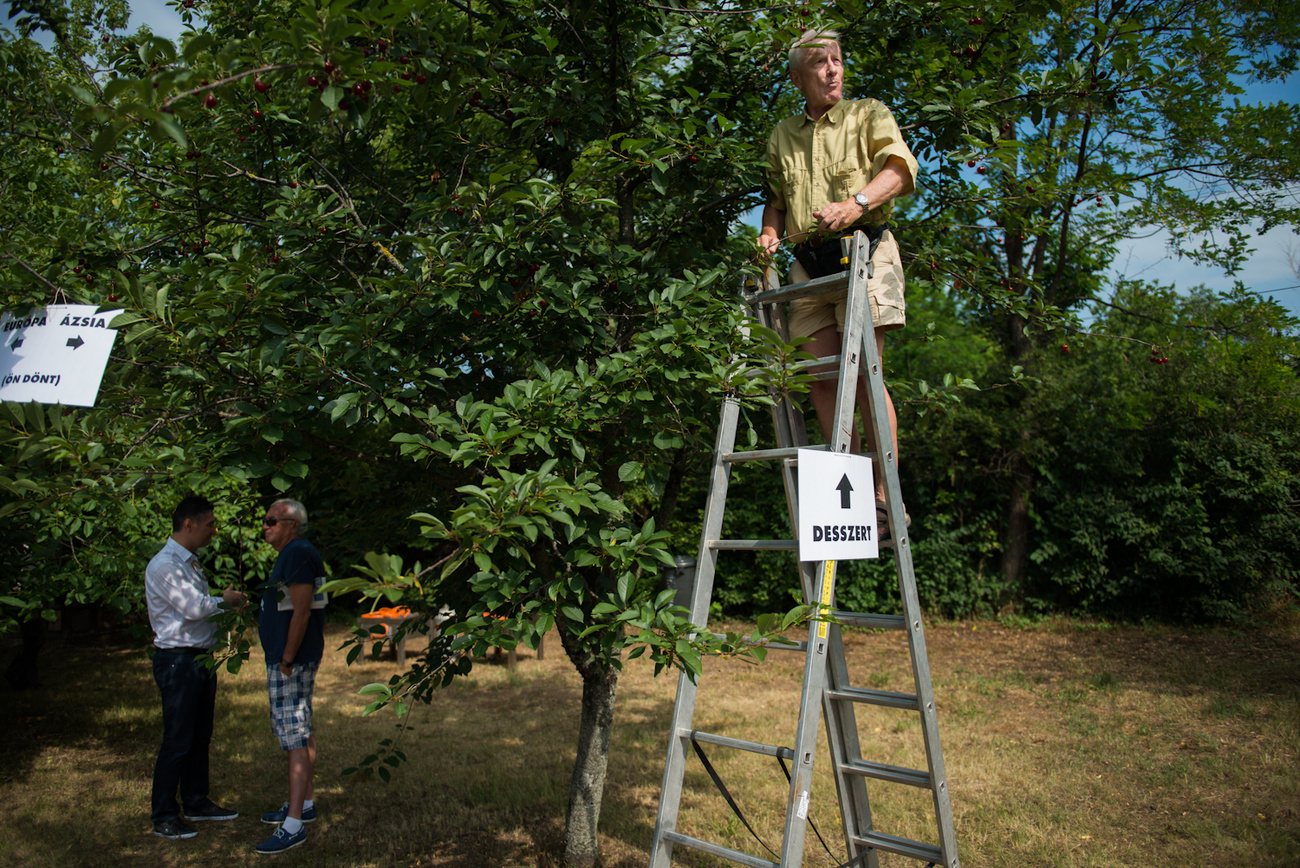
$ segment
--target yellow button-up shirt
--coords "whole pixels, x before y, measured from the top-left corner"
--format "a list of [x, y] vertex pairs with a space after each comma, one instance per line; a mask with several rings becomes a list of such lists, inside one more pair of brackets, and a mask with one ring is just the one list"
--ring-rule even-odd
[[[844, 99], [835, 104], [819, 119], [815, 121], [805, 112], [782, 121], [769, 137], [768, 147], [770, 205], [785, 213], [785, 237], [796, 242], [818, 225], [812, 214], [829, 203], [849, 199], [883, 169], [890, 156], [898, 156], [906, 162], [914, 187], [918, 174], [918, 163], [903, 139], [891, 111], [876, 99], [850, 100]], [[891, 202], [871, 208], [863, 222], [874, 225], [885, 222], [893, 208]]]

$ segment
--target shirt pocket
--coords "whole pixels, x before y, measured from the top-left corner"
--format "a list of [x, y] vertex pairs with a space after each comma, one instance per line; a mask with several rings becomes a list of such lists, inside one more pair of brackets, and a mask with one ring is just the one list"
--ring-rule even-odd
[[868, 179], [868, 174], [855, 156], [842, 160], [829, 170], [830, 180], [830, 201], [838, 202], [849, 199], [867, 185]]
[[784, 159], [781, 168], [781, 180], [783, 193], [789, 206], [796, 200], [800, 199], [800, 193], [805, 194], [810, 182], [809, 174], [806, 164], [801, 155], [797, 156]]

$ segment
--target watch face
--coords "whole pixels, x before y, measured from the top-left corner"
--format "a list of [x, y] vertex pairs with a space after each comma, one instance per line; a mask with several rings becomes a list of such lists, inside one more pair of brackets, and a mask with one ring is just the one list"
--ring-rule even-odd
[[860, 194], [855, 194], [854, 198], [857, 203], [864, 208], [864, 209], [868, 207], [869, 203], [868, 197], [864, 194], [858, 193]]

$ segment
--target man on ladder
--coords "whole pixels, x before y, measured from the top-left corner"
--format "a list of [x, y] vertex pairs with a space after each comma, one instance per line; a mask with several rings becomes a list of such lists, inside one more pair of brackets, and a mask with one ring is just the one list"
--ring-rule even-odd
[[[768, 258], [776, 251], [783, 237], [795, 244], [790, 283], [799, 283], [843, 270], [840, 237], [858, 230], [866, 232], [873, 251], [868, 290], [877, 346], [883, 362], [883, 334], [905, 326], [904, 275], [899, 249], [886, 223], [893, 198], [913, 192], [919, 168], [889, 109], [876, 99], [843, 100], [843, 60], [836, 31], [806, 31], [789, 51], [790, 77], [807, 101], [805, 111], [778, 124], [767, 145], [770, 196], [763, 211], [760, 250]], [[790, 335], [812, 338], [803, 348], [819, 358], [837, 353], [841, 345], [846, 306], [846, 293], [799, 299], [790, 304]], [[815, 380], [809, 392], [826, 442], [831, 440], [836, 398], [835, 380]], [[875, 492], [881, 528], [885, 528], [883, 478], [877, 474]], [[892, 400], [886, 390], [885, 401], [897, 456], [897, 420]], [[865, 379], [858, 378], [857, 406], [867, 407]], [[860, 437], [855, 425], [851, 435], [851, 452], [860, 452]]]

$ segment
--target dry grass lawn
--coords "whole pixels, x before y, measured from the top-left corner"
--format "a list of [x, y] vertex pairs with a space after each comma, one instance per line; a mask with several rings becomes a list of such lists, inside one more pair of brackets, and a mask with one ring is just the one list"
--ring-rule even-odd
[[[1045, 866], [1300, 866], [1300, 626], [1240, 631], [1096, 626], [1057, 622], [1022, 631], [987, 623], [931, 624], [927, 633], [962, 861], [969, 868]], [[397, 731], [391, 713], [360, 719], [359, 687], [397, 672], [391, 657], [350, 668], [334, 653], [321, 671], [317, 692], [319, 821], [309, 827], [308, 843], [275, 861], [292, 866], [555, 866], [578, 719], [579, 681], [552, 635], [542, 662], [525, 650], [515, 671], [484, 660], [469, 680], [443, 693], [435, 706], [414, 709], [401, 745], [410, 759], [389, 784], [339, 774]], [[285, 764], [269, 733], [260, 666], [220, 679], [213, 797], [243, 812], [236, 822], [200, 825], [198, 838], [173, 843], [153, 837], [148, 820], [150, 773], [161, 726], [156, 691], [143, 651], [110, 641], [48, 645], [42, 660], [43, 689], [0, 693], [6, 735], [0, 747], [0, 865], [71, 868], [78, 866], [236, 866], [263, 862], [251, 848], [270, 831], [255, 816], [286, 798]], [[623, 678], [602, 821], [605, 866], [646, 866], [676, 681], [636, 661]], [[802, 663], [792, 655], [775, 654], [761, 667], [725, 660], [707, 670], [696, 720], [700, 729], [777, 744], [791, 744]], [[778, 847], [787, 786], [774, 761], [712, 748], [709, 755], [765, 841]], [[680, 827], [690, 833], [761, 854], [692, 759]], [[854, 684], [885, 689], [911, 689], [901, 636], [857, 632], [845, 637]], [[865, 758], [923, 767], [918, 722], [908, 713], [865, 708], [858, 716]], [[934, 841], [928, 793], [878, 783], [870, 791], [878, 830]], [[812, 815], [837, 857], [827, 856], [810, 832], [804, 865], [829, 867], [844, 859], [834, 790], [822, 760]], [[730, 865], [678, 849], [675, 865]], [[881, 866], [921, 864], [883, 854]]]

